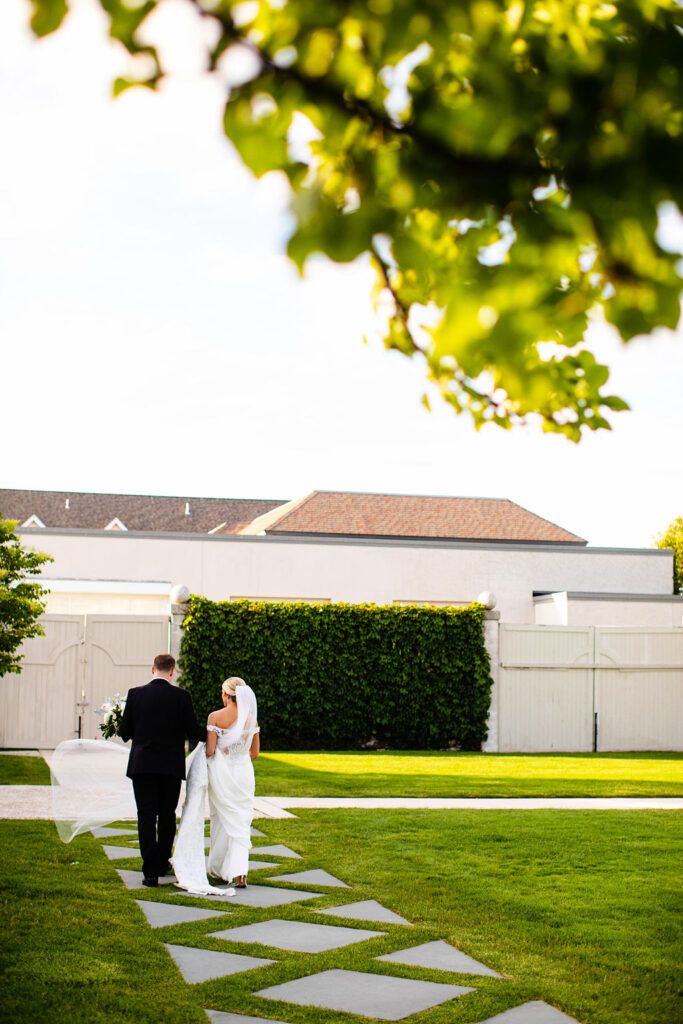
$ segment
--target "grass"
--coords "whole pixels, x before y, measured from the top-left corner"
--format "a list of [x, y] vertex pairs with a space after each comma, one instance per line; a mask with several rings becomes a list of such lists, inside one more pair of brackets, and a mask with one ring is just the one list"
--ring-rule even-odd
[[0, 758], [0, 785], [50, 785], [50, 771], [42, 757], [20, 755], [2, 754]]
[[683, 755], [673, 753], [564, 754], [529, 754], [521, 755], [445, 752], [393, 752], [279, 752], [262, 754], [256, 764], [257, 792], [261, 795], [328, 797], [467, 797], [670, 796], [683, 795]]
[[[450, 752], [392, 752], [291, 752], [263, 753], [256, 764], [257, 792], [261, 795], [295, 796], [386, 797], [446, 797], [683, 796], [683, 755], [674, 753], [567, 754], [536, 754], [514, 755]], [[0, 785], [50, 785], [50, 770], [42, 758], [2, 754], [0, 758]]]
[[[230, 905], [230, 916], [151, 931], [133, 898], [202, 906], [201, 899], [156, 890], [126, 891], [94, 839], [80, 836], [70, 847], [60, 845], [52, 824], [43, 822], [1, 822], [4, 980], [0, 989], [0, 1017], [22, 1024], [40, 1019], [49, 1021], [188, 1024], [204, 1021], [203, 1006], [302, 1024], [367, 1024], [367, 1018], [264, 1000], [253, 994], [262, 987], [334, 967], [473, 985], [475, 992], [409, 1019], [407, 1024], [471, 1024], [528, 1000], [541, 998], [586, 1024], [661, 1024], [682, 1018], [678, 967], [681, 885], [677, 862], [683, 819], [676, 812], [560, 811], [407, 811], [319, 810], [301, 812], [300, 818], [256, 823], [268, 834], [260, 843], [284, 842], [305, 856], [296, 867], [322, 867], [353, 885], [351, 890], [334, 890], [314, 901], [259, 911]], [[275, 917], [321, 923], [313, 910], [371, 897], [412, 921], [414, 926], [375, 926], [387, 934], [350, 947], [313, 956], [209, 938], [211, 931]], [[172, 942], [273, 958], [278, 963], [200, 985], [186, 986], [161, 943]], [[503, 979], [459, 976], [375, 961], [376, 955], [442, 938], [502, 973]], [[252, 876], [254, 882], [293, 870], [291, 861]], [[114, 862], [117, 867], [139, 867], [139, 860]]]

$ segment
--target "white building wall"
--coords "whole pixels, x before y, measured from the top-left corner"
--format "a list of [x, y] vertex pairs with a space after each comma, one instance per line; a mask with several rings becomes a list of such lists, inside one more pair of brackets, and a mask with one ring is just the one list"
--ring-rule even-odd
[[674, 600], [661, 602], [653, 602], [632, 600], [608, 602], [604, 600], [593, 601], [587, 600], [573, 601], [568, 601], [568, 625], [628, 626], [641, 627], [681, 627], [683, 623], [683, 602]]
[[55, 557], [43, 576], [49, 586], [49, 578], [138, 582], [166, 580], [187, 585], [191, 591], [215, 600], [237, 597], [324, 600], [388, 604], [405, 601], [468, 603], [484, 591], [494, 591], [503, 622], [535, 623], [534, 591], [591, 591], [670, 595], [673, 555], [666, 551], [548, 547], [486, 543], [429, 542], [263, 537], [217, 537], [123, 533], [87, 533], [52, 530], [20, 531], [24, 542]]

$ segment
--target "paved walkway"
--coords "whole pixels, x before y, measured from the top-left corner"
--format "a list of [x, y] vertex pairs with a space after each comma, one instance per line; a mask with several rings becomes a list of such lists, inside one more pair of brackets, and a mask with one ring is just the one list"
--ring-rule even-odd
[[[356, 798], [327, 798], [266, 796], [256, 798], [256, 818], [287, 818], [295, 816], [292, 812], [298, 809], [332, 808], [390, 809], [481, 810], [531, 810], [546, 809], [581, 810], [683, 810], [683, 798], [674, 797], [558, 798]], [[21, 786], [0, 786], [0, 819], [52, 819], [54, 815], [50, 786], [25, 785]], [[82, 816], [85, 801], [75, 793], [72, 807], [62, 805], [61, 818], [68, 819]]]
[[604, 810], [678, 810], [683, 809], [683, 797], [652, 797], [576, 798], [572, 797], [554, 798], [405, 798], [401, 797], [381, 798], [329, 798], [268, 796], [260, 799], [266, 804], [286, 810], [312, 808], [412, 809], [533, 810], [537, 809]]
[[[0, 819], [51, 820], [75, 820], [84, 816], [87, 810], [87, 801], [92, 799], [92, 793], [80, 794], [74, 791], [69, 796], [68, 800], [60, 799], [59, 810], [56, 814], [52, 798], [52, 787], [31, 785], [11, 786], [0, 786]], [[255, 817], [269, 818], [273, 819], [295, 817], [290, 812], [269, 799], [257, 798], [255, 802]], [[134, 819], [135, 815], [131, 791], [131, 813], [122, 817]], [[184, 788], [179, 803], [182, 807], [184, 796]]]

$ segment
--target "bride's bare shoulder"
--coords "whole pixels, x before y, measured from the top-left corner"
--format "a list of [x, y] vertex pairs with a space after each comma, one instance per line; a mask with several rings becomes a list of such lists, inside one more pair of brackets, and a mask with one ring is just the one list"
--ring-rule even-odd
[[226, 709], [222, 708], [215, 711], [210, 714], [208, 719], [208, 723], [214, 725], [220, 728], [228, 728], [232, 723], [229, 715]]

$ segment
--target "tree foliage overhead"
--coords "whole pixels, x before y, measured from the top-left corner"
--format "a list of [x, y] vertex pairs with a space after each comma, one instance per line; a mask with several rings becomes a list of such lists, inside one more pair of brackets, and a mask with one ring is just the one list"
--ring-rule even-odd
[[660, 549], [673, 549], [674, 554], [673, 565], [673, 577], [674, 593], [683, 594], [683, 517], [678, 517], [669, 524], [666, 530], [657, 536], [654, 542], [656, 547]]
[[[185, 0], [216, 27], [217, 42], [206, 58], [213, 71], [245, 49], [253, 56], [253, 77], [228, 92], [224, 130], [256, 176], [278, 169], [290, 180], [296, 225], [288, 253], [301, 269], [316, 251], [343, 263], [369, 252], [377, 272], [378, 292], [392, 297], [386, 345], [425, 362], [428, 376], [456, 411], [468, 410], [477, 426], [490, 420], [506, 428], [534, 413], [546, 429], [578, 440], [583, 429], [608, 428], [607, 411], [627, 408], [625, 401], [605, 393], [608, 371], [582, 343], [589, 313], [601, 313], [625, 340], [663, 325], [673, 329], [679, 321], [681, 280], [676, 269], [677, 257], [657, 244], [658, 208], [668, 200], [683, 209], [682, 140], [683, 11], [675, 0], [450, 0], [251, 0]], [[135, 83], [154, 87], [163, 73], [155, 51], [135, 34], [158, 1], [98, 0], [110, 18], [112, 36], [156, 67], [141, 83], [118, 79], [115, 92]], [[66, 12], [66, 0], [32, 0], [36, 34], [53, 31]], [[425, 330], [423, 310], [433, 305], [437, 323]], [[302, 124], [313, 141], [301, 145]]]
[[50, 555], [24, 549], [14, 531], [18, 522], [0, 519], [0, 678], [7, 673], [17, 673], [21, 671], [21, 662], [23, 655], [16, 653], [25, 639], [44, 634], [37, 617], [46, 609], [42, 598], [48, 593], [32, 577], [38, 576], [44, 563], [54, 561]]

